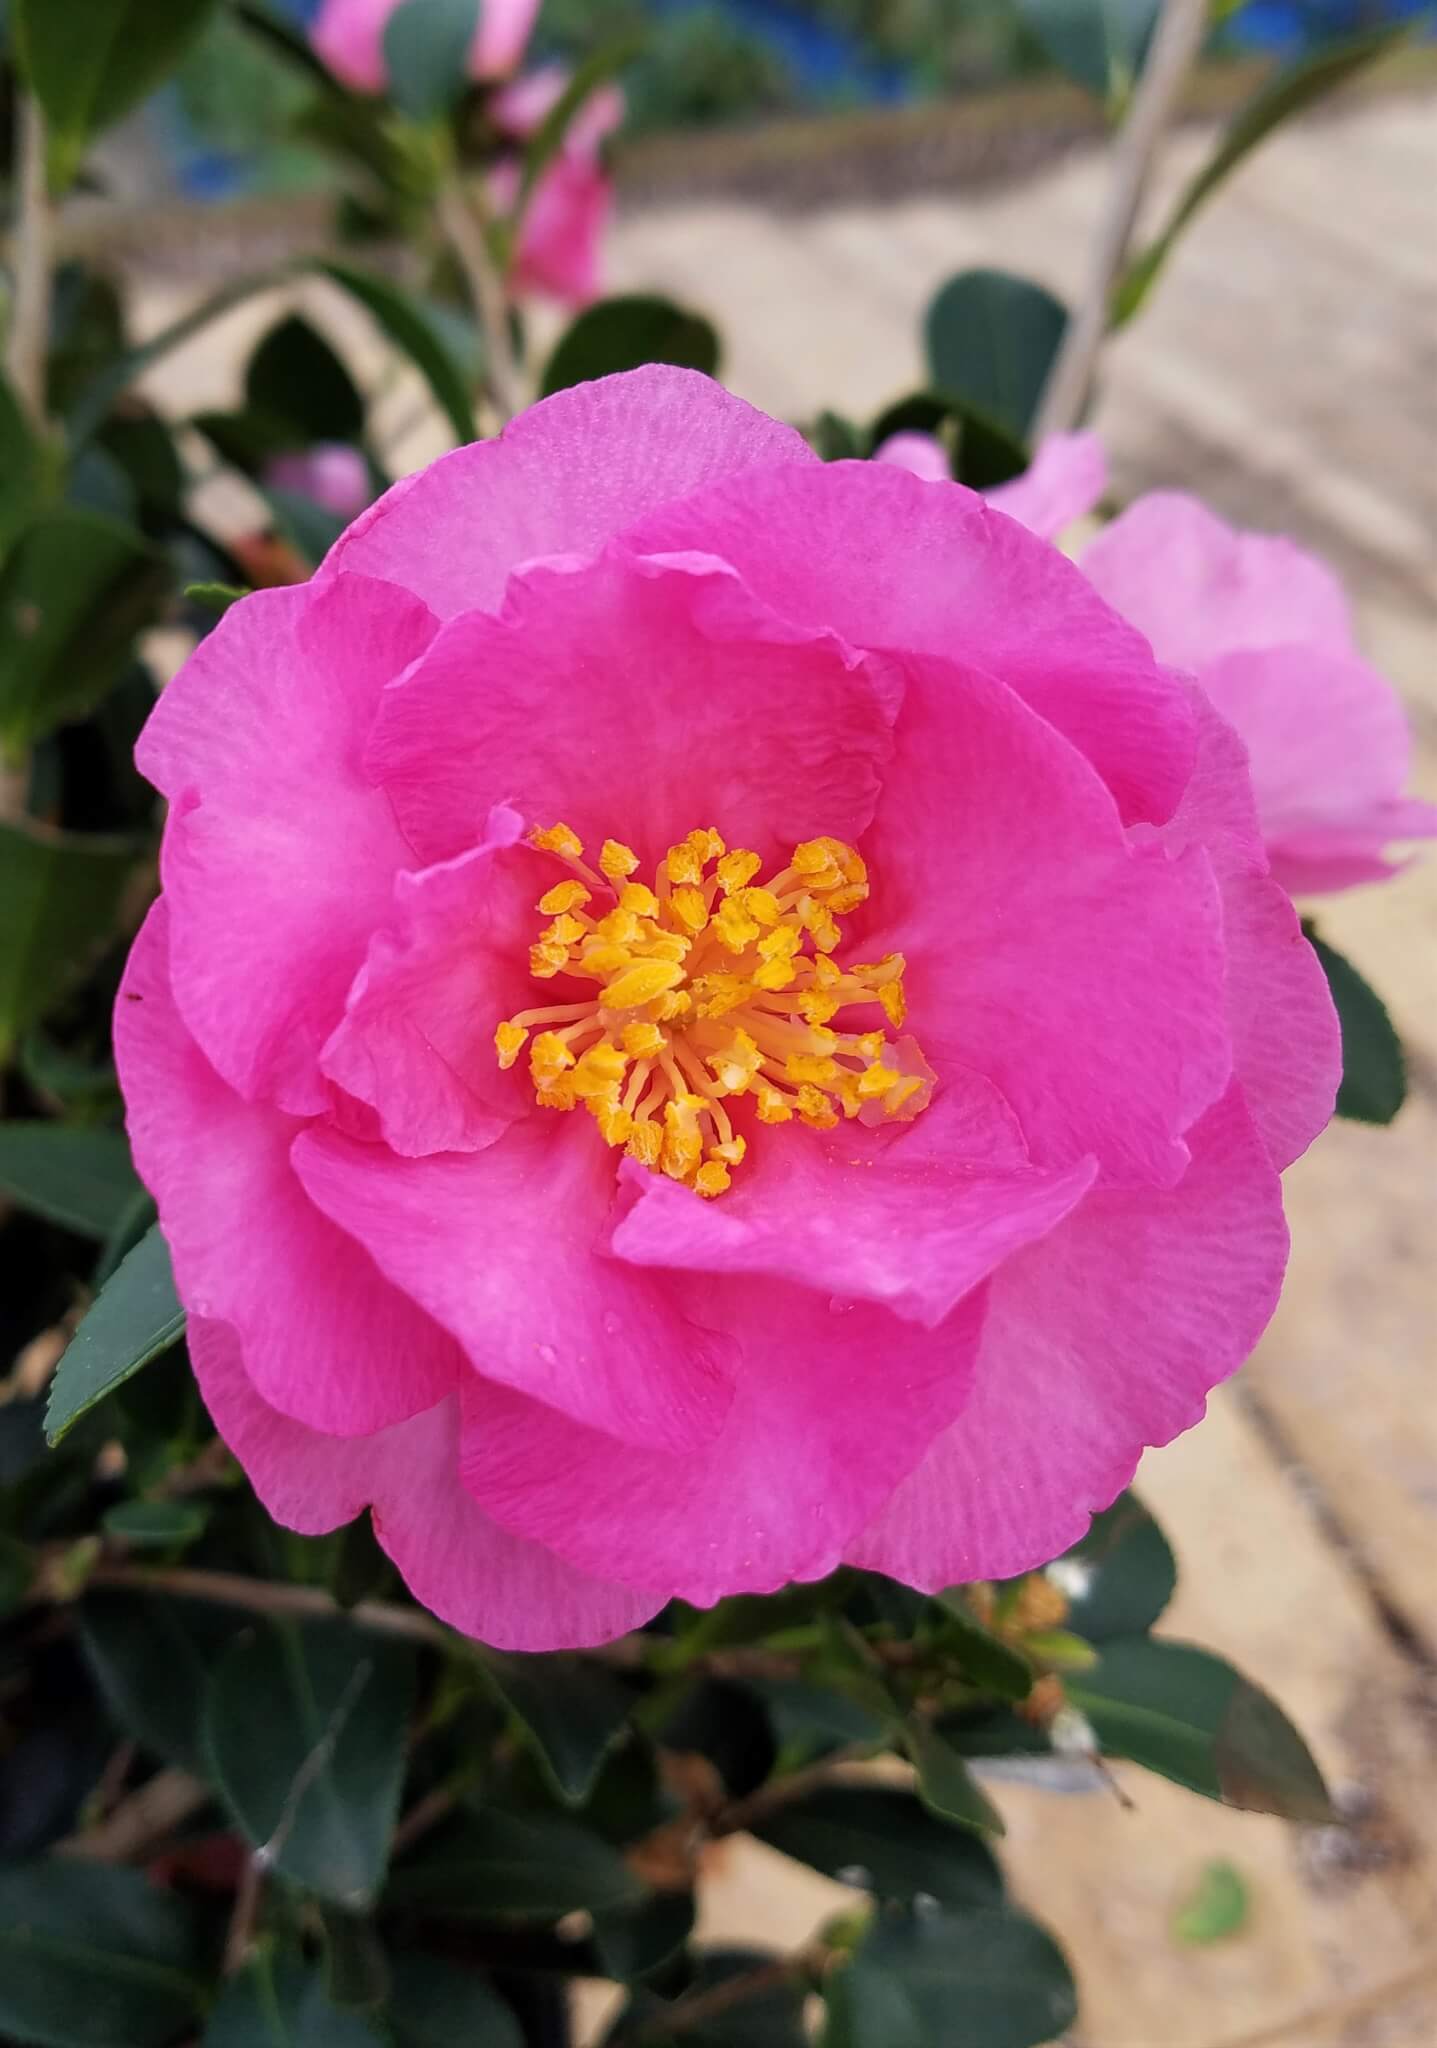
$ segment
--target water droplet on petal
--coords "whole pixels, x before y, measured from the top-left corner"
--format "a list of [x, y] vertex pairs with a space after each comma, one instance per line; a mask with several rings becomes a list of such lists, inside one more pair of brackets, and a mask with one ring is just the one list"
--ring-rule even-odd
[[829, 1312], [834, 1315], [845, 1315], [851, 1312], [858, 1304], [855, 1300], [842, 1298], [835, 1296], [830, 1299], [828, 1304]]
[[553, 1365], [557, 1359], [557, 1353], [553, 1346], [548, 1344], [541, 1344], [536, 1347], [537, 1355], [542, 1362], [547, 1365]]

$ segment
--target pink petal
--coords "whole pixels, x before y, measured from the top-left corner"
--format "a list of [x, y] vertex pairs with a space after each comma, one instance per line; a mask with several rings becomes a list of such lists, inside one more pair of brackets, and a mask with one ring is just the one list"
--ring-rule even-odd
[[564, 1120], [555, 1112], [528, 1118], [483, 1152], [408, 1160], [314, 1127], [294, 1144], [295, 1170], [315, 1203], [370, 1251], [381, 1271], [460, 1342], [476, 1370], [616, 1437], [674, 1450], [708, 1440], [720, 1427], [730, 1400], [726, 1345], [686, 1320], [675, 1287], [604, 1256], [601, 1241], [614, 1193], [615, 1159], [582, 1111]]
[[538, 293], [574, 309], [589, 305], [601, 291], [600, 259], [603, 242], [612, 221], [614, 196], [612, 180], [593, 156], [561, 150], [540, 175], [525, 209], [510, 274], [511, 289], [519, 296]]
[[319, 574], [326, 578], [341, 568], [387, 578], [420, 595], [440, 617], [499, 605], [510, 573], [523, 563], [555, 554], [592, 553], [640, 517], [719, 478], [762, 464], [818, 464], [818, 459], [800, 435], [731, 396], [706, 376], [667, 366], [653, 366], [571, 388], [528, 409], [497, 438], [470, 444], [396, 485], [338, 541]]
[[1207, 1393], [1246, 1359], [1276, 1305], [1288, 1247], [1279, 1182], [1235, 1089], [1193, 1133], [1193, 1164], [1178, 1188], [1094, 1194], [1049, 1237], [1007, 1263], [994, 1279], [973, 1395], [960, 1417], [847, 1553], [849, 1560], [926, 1591], [974, 1578], [1007, 1578], [1049, 1561], [1082, 1536], [1091, 1513], [1108, 1505], [1131, 1478], [1143, 1447], [1165, 1443], [1201, 1419]]
[[1437, 809], [1403, 800], [1402, 792], [1410, 771], [1410, 732], [1401, 704], [1386, 680], [1357, 657], [1304, 645], [1228, 653], [1201, 670], [1199, 681], [1218, 710], [1236, 728], [1246, 745], [1262, 828], [1276, 871], [1324, 872], [1324, 887], [1345, 886], [1389, 871], [1384, 852], [1389, 839], [1437, 835]]
[[338, 1020], [371, 931], [388, 912], [395, 871], [412, 863], [387, 802], [360, 774], [360, 754], [383, 686], [429, 643], [435, 623], [423, 606], [397, 589], [364, 578], [344, 577], [325, 586], [259, 591], [231, 609], [162, 695], [138, 743], [137, 764], [174, 805], [165, 835], [161, 870], [172, 919], [171, 956], [176, 998], [187, 1025], [219, 1072], [244, 1096], [268, 1095], [294, 1113], [316, 1113], [329, 1102], [317, 1054]]
[[[568, 88], [572, 75], [562, 64], [548, 64], [515, 80], [496, 95], [490, 107], [491, 118], [502, 131], [525, 140], [539, 128]], [[624, 94], [617, 86], [603, 85], [588, 95], [563, 139], [567, 151], [591, 156], [597, 153], [603, 142], [621, 126], [625, 112]]]
[[629, 844], [651, 865], [696, 826], [715, 824], [730, 842], [773, 858], [810, 834], [856, 837], [870, 818], [887, 752], [895, 681], [884, 664], [855, 655], [829, 634], [793, 628], [754, 602], [725, 566], [700, 557], [668, 562], [626, 557], [617, 547], [580, 567], [533, 566], [513, 577], [500, 617], [478, 612], [449, 623], [405, 682], [385, 694], [369, 752], [369, 771], [388, 793], [406, 836], [425, 860], [445, 860], [473, 844], [493, 804], [505, 802], [539, 825], [566, 821], [594, 853], [608, 835]]
[[375, 1133], [402, 1156], [481, 1149], [533, 1106], [533, 1092], [521, 1070], [500, 1071], [494, 1045], [495, 1023], [532, 1004], [535, 990], [528, 972], [528, 950], [541, 924], [534, 906], [551, 881], [550, 863], [533, 849], [515, 846], [523, 827], [517, 813], [501, 807], [491, 813], [483, 843], [451, 862], [397, 876], [391, 923], [372, 937], [368, 957], [349, 994], [345, 1016], [322, 1052], [324, 1073], [376, 1113]]
[[1051, 435], [1042, 442], [1025, 474], [984, 494], [989, 505], [1007, 514], [1044, 539], [1054, 539], [1068, 526], [1094, 509], [1107, 487], [1108, 473], [1105, 451], [1098, 436], [1090, 432]]
[[[388, 82], [383, 40], [385, 29], [401, 0], [324, 0], [310, 33], [312, 48], [334, 75], [360, 92], [383, 93]], [[478, 22], [469, 53], [469, 73], [476, 79], [504, 78], [519, 65], [532, 32], [541, 0], [481, 0]]]
[[982, 1319], [983, 1289], [969, 1296], [938, 1331], [920, 1331], [867, 1304], [829, 1306], [820, 1296], [780, 1281], [715, 1282], [702, 1291], [703, 1314], [739, 1342], [742, 1357], [732, 1407], [715, 1442], [684, 1456], [619, 1444], [521, 1397], [475, 1380], [464, 1396], [463, 1478], [480, 1504], [507, 1528], [551, 1547], [581, 1569], [705, 1605], [731, 1593], [770, 1591], [790, 1580], [819, 1578], [835, 1567], [845, 1546], [963, 1405]]
[[278, 456], [266, 465], [263, 481], [271, 488], [304, 497], [343, 520], [351, 520], [367, 507], [374, 495], [369, 467], [359, 450], [344, 443], [322, 443], [304, 451]]
[[894, 465], [925, 481], [932, 482], [952, 482], [952, 469], [946, 450], [934, 435], [915, 431], [905, 431], [892, 434], [873, 451], [873, 461]]
[[731, 562], [758, 598], [785, 616], [838, 634], [851, 645], [956, 660], [1002, 679], [1090, 759], [1113, 791], [1126, 820], [1161, 820], [1174, 810], [1191, 769], [1195, 743], [1191, 714], [1180, 684], [1154, 666], [1144, 640], [1097, 599], [1085, 577], [1053, 549], [964, 489], [934, 490], [889, 464], [844, 463], [753, 471], [641, 518], [627, 539], [636, 549], [703, 549]]
[[1352, 651], [1351, 615], [1339, 582], [1322, 563], [1285, 538], [1235, 531], [1194, 498], [1177, 492], [1158, 492], [1141, 497], [1086, 548], [1081, 565], [1099, 593], [1151, 639], [1160, 659], [1193, 670], [1230, 651], [1300, 643], [1340, 653]]
[[1326, 978], [1288, 897], [1268, 870], [1241, 739], [1193, 686], [1200, 733], [1198, 764], [1177, 815], [1159, 833], [1164, 844], [1176, 855], [1191, 847], [1205, 849], [1222, 888], [1228, 1014], [1233, 1046], [1233, 1069], [1252, 1117], [1279, 1170], [1301, 1154], [1330, 1119], [1341, 1070], [1340, 1036]]
[[578, 1574], [551, 1552], [507, 1534], [486, 1516], [459, 1482], [457, 1405], [450, 1401], [375, 1435], [347, 1440], [326, 1436], [283, 1416], [260, 1400], [244, 1371], [235, 1334], [225, 1325], [193, 1317], [187, 1337], [197, 1380], [216, 1427], [244, 1468], [268, 1512], [283, 1525], [314, 1536], [341, 1526], [373, 1502], [376, 1533], [417, 1600], [450, 1625], [498, 1648], [523, 1651], [586, 1647], [609, 1640], [647, 1621], [660, 1602]]
[[529, 42], [540, 7], [540, 0], [481, 0], [479, 19], [470, 54], [470, 75], [479, 80], [506, 78], [518, 68]]
[[1167, 1186], [1187, 1163], [1182, 1133], [1227, 1085], [1231, 1055], [1224, 1005], [1224, 955], [1220, 903], [1206, 855], [1196, 848], [1171, 861], [1154, 846], [1130, 846], [1108, 791], [1082, 756], [1010, 691], [979, 672], [931, 660], [912, 669], [879, 811], [864, 845], [874, 889], [864, 955], [899, 951], [906, 957], [909, 1029], [940, 1073], [948, 1061], [976, 1069], [993, 1083], [1017, 1115], [1037, 1166], [1063, 1168], [1095, 1155], [1108, 1174]]
[[114, 1015], [116, 1055], [138, 1172], [156, 1199], [181, 1298], [194, 1315], [233, 1324], [258, 1395], [290, 1418], [338, 1436], [360, 1436], [428, 1408], [452, 1389], [463, 1364], [452, 1341], [378, 1274], [369, 1258], [309, 1202], [289, 1166], [289, 1149], [300, 1123], [266, 1105], [246, 1103], [219, 1078], [188, 1034], [172, 1000], [167, 961], [168, 907], [162, 898], [151, 911], [130, 955]]
[[1082, 1199], [1097, 1169], [1091, 1158], [1062, 1173], [1044, 1173], [1030, 1166], [1010, 1112], [986, 1081], [960, 1069], [944, 1074], [932, 1105], [911, 1125], [875, 1131], [853, 1122], [832, 1131], [757, 1128], [731, 1191], [716, 1202], [629, 1162], [623, 1171], [634, 1202], [612, 1235], [615, 1255], [639, 1265], [774, 1275], [838, 1297], [881, 1303], [905, 1319], [936, 1329], [964, 1296], [1015, 1250], [1047, 1232]]

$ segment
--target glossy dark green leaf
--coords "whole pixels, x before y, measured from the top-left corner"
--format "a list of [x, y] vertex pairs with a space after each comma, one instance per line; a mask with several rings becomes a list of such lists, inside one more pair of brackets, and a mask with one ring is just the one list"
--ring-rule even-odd
[[436, 312], [422, 300], [385, 278], [339, 262], [325, 261], [316, 268], [365, 308], [385, 335], [419, 370], [445, 413], [460, 444], [475, 439], [471, 381]]
[[203, 1533], [208, 1521], [208, 1510], [202, 1503], [191, 1500], [138, 1500], [117, 1503], [104, 1513], [102, 1525], [107, 1535], [122, 1541], [134, 1550], [176, 1551], [197, 1540]]
[[940, 1818], [987, 1833], [1004, 1834], [1003, 1818], [976, 1781], [960, 1753], [939, 1728], [915, 1715], [904, 1724], [904, 1742], [918, 1775], [918, 1791], [924, 1805]]
[[772, 1728], [758, 1696], [740, 1681], [708, 1678], [697, 1680], [677, 1703], [655, 1736], [662, 1749], [704, 1756], [714, 1767], [731, 1797], [742, 1798], [765, 1782], [773, 1768], [777, 1752]]
[[108, 1282], [125, 1258], [140, 1242], [157, 1219], [156, 1205], [149, 1191], [140, 1186], [131, 1201], [120, 1213], [105, 1239], [94, 1271], [93, 1284], [97, 1291]]
[[1328, 95], [1411, 36], [1416, 24], [1409, 22], [1372, 29], [1345, 40], [1323, 43], [1309, 56], [1271, 76], [1233, 118], [1208, 161], [1187, 185], [1162, 232], [1132, 261], [1115, 288], [1111, 317], [1114, 325], [1122, 324], [1138, 310], [1184, 228], [1231, 171], [1278, 126]]
[[140, 1189], [124, 1134], [100, 1128], [68, 1126], [53, 1121], [16, 1119], [0, 1125], [0, 1193], [29, 1212], [89, 1237], [105, 1239]]
[[1381, 998], [1343, 955], [1327, 944], [1308, 925], [1307, 934], [1323, 968], [1338, 1016], [1342, 1043], [1342, 1078], [1336, 1101], [1337, 1115], [1382, 1126], [1393, 1121], [1406, 1097], [1406, 1070], [1402, 1047]]
[[283, 317], [260, 341], [250, 359], [245, 374], [246, 405], [260, 416], [285, 424], [299, 442], [356, 440], [364, 430], [365, 405], [343, 361], [328, 340], [307, 320], [295, 313]]
[[411, 1950], [393, 1957], [393, 1989], [387, 2018], [396, 2048], [472, 2048], [524, 2048], [519, 2024], [510, 2008], [478, 1973], [439, 1958]]
[[747, 1685], [765, 1708], [781, 1754], [803, 1760], [854, 1745], [877, 1748], [886, 1741], [890, 1717], [879, 1718], [858, 1703], [825, 1686], [798, 1679], [750, 1679]]
[[183, 593], [187, 602], [195, 604], [217, 617], [221, 616], [235, 602], [250, 593], [243, 587], [216, 582], [200, 582], [187, 585]]
[[456, 103], [468, 82], [468, 57], [478, 21], [479, 0], [402, 0], [383, 26], [382, 41], [389, 96], [400, 110], [415, 120], [426, 120], [444, 114]]
[[252, 1846], [289, 1880], [339, 1905], [354, 1908], [373, 1900], [383, 1881], [404, 1771], [415, 1676], [412, 1651], [339, 1622], [265, 1625], [246, 1631], [231, 1644], [211, 1677], [203, 1734], [212, 1777]]
[[721, 353], [718, 335], [707, 318], [656, 295], [633, 295], [602, 300], [579, 315], [555, 348], [543, 373], [543, 396], [586, 381], [653, 363], [678, 365], [717, 376]]
[[968, 1683], [1014, 1702], [1026, 1698], [1034, 1682], [1034, 1671], [1027, 1659], [1009, 1646], [976, 1618], [961, 1588], [953, 1588], [935, 1596], [946, 1617], [942, 1640], [945, 1649], [956, 1659]]
[[0, 2033], [39, 2048], [159, 2048], [173, 2040], [198, 2011], [203, 1993], [203, 1964], [190, 1911], [176, 1896], [152, 1886], [140, 1872], [65, 1859], [0, 1867]]
[[103, 1588], [87, 1592], [79, 1605], [79, 1641], [87, 1662], [118, 1727], [151, 1755], [195, 1772], [203, 1770], [202, 1725], [208, 1673], [226, 1641], [239, 1631], [240, 1618], [224, 1611], [145, 1592]]
[[1205, 1796], [1230, 1805], [1309, 1823], [1329, 1823], [1336, 1817], [1323, 1779], [1303, 1740], [1275, 1702], [1223, 1660], [1191, 1645], [1140, 1638], [1106, 1644], [1098, 1665], [1065, 1681], [1069, 1700], [1089, 1721], [1105, 1754], [1130, 1759]]
[[1173, 1552], [1155, 1519], [1130, 1491], [1094, 1517], [1085, 1537], [1047, 1570], [1050, 1579], [1069, 1601], [1068, 1625], [1075, 1634], [1091, 1643], [1145, 1634], [1164, 1612], [1176, 1587], [1177, 1569]]
[[130, 658], [134, 634], [153, 616], [168, 584], [168, 567], [141, 533], [105, 515], [71, 506], [45, 512], [18, 537], [0, 575], [0, 749], [27, 746], [62, 723], [79, 717], [98, 701]]
[[348, 2012], [373, 2012], [389, 1999], [392, 1989], [392, 1971], [373, 1919], [365, 1913], [354, 1913], [325, 1902], [320, 1905], [320, 1918], [324, 1939], [323, 1969], [326, 1995], [333, 2006]]
[[1104, 102], [1118, 102], [1126, 95], [1142, 68], [1149, 40], [1161, 9], [1161, 0], [1015, 0], [1019, 16], [1055, 65]]
[[40, 442], [8, 379], [0, 372], [0, 560], [5, 555], [18, 533], [30, 522], [38, 507], [43, 485], [45, 466]]
[[1066, 307], [1046, 289], [1026, 278], [993, 269], [974, 269], [956, 275], [943, 286], [929, 306], [924, 327], [932, 385], [989, 420], [996, 429], [1021, 443], [1027, 440], [1036, 410], [1068, 322]]
[[25, 1598], [34, 1579], [37, 1561], [35, 1555], [26, 1544], [0, 1531], [0, 1620], [15, 1611]]
[[615, 1850], [574, 1821], [554, 1815], [518, 1815], [492, 1810], [459, 1816], [431, 1836], [392, 1873], [386, 1904], [420, 1909], [431, 1916], [462, 1920], [557, 1920], [570, 1911], [628, 1911], [645, 1902], [646, 1890]]
[[214, 0], [61, 0], [11, 0], [12, 33], [25, 76], [45, 109], [50, 127], [52, 173], [61, 185], [68, 184], [78, 170], [89, 139], [147, 97], [173, 71], [214, 10]]
[[97, 431], [119, 397], [148, 369], [247, 298], [274, 286], [286, 274], [282, 271], [247, 275], [225, 285], [140, 344], [108, 357], [80, 386], [67, 409], [71, 441], [79, 446]]
[[394, 2048], [393, 2036], [380, 2018], [339, 2009], [328, 1999], [321, 1971], [294, 1955], [262, 1953], [223, 1985], [203, 2037], [203, 2048]]
[[738, 1979], [772, 1971], [781, 1958], [774, 1953], [747, 1949], [710, 1949], [696, 1956], [692, 1981], [680, 1999], [666, 2000], [643, 1988], [635, 1993], [605, 2038], [606, 2048], [628, 2048], [637, 2036], [645, 2048], [807, 2048], [808, 2037], [804, 2022], [805, 1986], [796, 1975], [788, 1982], [765, 1982], [764, 1988], [705, 2020], [687, 2021], [669, 2031], [663, 2026], [664, 2015], [675, 2007], [681, 2015], [685, 2001], [695, 2000]]
[[1076, 1996], [1071, 1972], [1053, 1939], [1033, 1921], [1008, 1909], [879, 1914], [846, 1965], [834, 1970], [826, 1981], [827, 2017], [821, 2048], [1036, 2048], [1059, 2037], [1076, 2016]]
[[860, 459], [865, 455], [864, 438], [859, 429], [853, 422], [830, 410], [824, 410], [805, 431], [809, 442], [821, 459], [827, 462]]
[[591, 1938], [601, 1974], [620, 1982], [634, 1982], [649, 1978], [673, 1961], [691, 1937], [695, 1920], [695, 1900], [688, 1892], [659, 1892], [632, 1911], [595, 1913]]
[[986, 1845], [968, 1830], [936, 1817], [909, 1793], [885, 1786], [827, 1785], [778, 1807], [753, 1830], [773, 1847], [835, 1879], [886, 1898], [909, 1899], [922, 1893], [954, 1908], [1000, 1904], [1004, 1889], [998, 1865]]
[[51, 1444], [57, 1443], [78, 1419], [150, 1361], [180, 1339], [186, 1317], [175, 1292], [169, 1250], [157, 1226], [153, 1226], [103, 1288], [62, 1357], [52, 1380], [46, 1416], [46, 1429]]
[[103, 946], [116, 935], [121, 899], [133, 875], [140, 848], [135, 841], [116, 837], [59, 833], [37, 823], [0, 821], [0, 1063], [4, 1062], [18, 1037], [86, 972]]
[[615, 1675], [588, 1659], [555, 1654], [534, 1656], [485, 1652], [477, 1661], [477, 1669], [522, 1724], [557, 1795], [568, 1804], [581, 1804], [591, 1792], [606, 1756], [625, 1731], [634, 1696]]
[[141, 516], [169, 524], [180, 516], [186, 479], [171, 427], [153, 412], [137, 409], [111, 415], [95, 444], [115, 461], [128, 479]]

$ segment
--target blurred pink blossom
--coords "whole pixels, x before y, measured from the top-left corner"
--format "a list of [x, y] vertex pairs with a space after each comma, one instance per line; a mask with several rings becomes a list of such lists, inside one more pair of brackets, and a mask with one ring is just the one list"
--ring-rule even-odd
[[[510, 285], [519, 296], [537, 292], [572, 307], [583, 307], [599, 294], [601, 248], [613, 214], [613, 185], [602, 159], [602, 145], [621, 124], [626, 106], [619, 88], [607, 84], [588, 96], [567, 131], [562, 146], [542, 172], [528, 201], [511, 268]], [[518, 143], [527, 141], [561, 97], [569, 78], [561, 66], [548, 66], [514, 82], [496, 97], [493, 112], [497, 125]], [[517, 156], [499, 163], [491, 175], [491, 193], [497, 210], [508, 213], [517, 199], [521, 177]]]
[[278, 456], [265, 466], [264, 480], [269, 486], [307, 499], [347, 523], [353, 519], [371, 502], [374, 492], [368, 465], [358, 449], [344, 443], [320, 443], [306, 450]]
[[[325, 0], [311, 30], [311, 42], [316, 53], [337, 78], [359, 91], [379, 94], [388, 84], [383, 42], [385, 28], [402, 0]], [[469, 74], [478, 81], [510, 77], [522, 60], [539, 10], [540, 0], [480, 0], [478, 23], [469, 54]]]

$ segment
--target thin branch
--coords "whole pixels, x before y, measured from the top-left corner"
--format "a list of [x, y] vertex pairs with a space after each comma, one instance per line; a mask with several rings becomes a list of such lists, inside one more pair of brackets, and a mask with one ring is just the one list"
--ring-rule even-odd
[[101, 1560], [90, 1572], [85, 1583], [191, 1598], [275, 1616], [322, 1618], [344, 1616], [371, 1632], [413, 1640], [441, 1650], [466, 1646], [463, 1640], [432, 1617], [416, 1609], [368, 1600], [346, 1609], [322, 1588], [256, 1580], [229, 1573], [179, 1568], [155, 1568]]
[[829, 1950], [817, 1944], [729, 1979], [706, 1990], [682, 1996], [657, 2015], [630, 2031], [625, 2029], [614, 2037], [614, 2048], [639, 2048], [646, 2042], [667, 2042], [760, 1997], [796, 1984], [813, 1984], [827, 1961]]
[[520, 375], [511, 337], [509, 300], [504, 281], [492, 255], [483, 200], [477, 185], [467, 186], [457, 171], [443, 182], [437, 199], [438, 222], [461, 267], [485, 343], [487, 381], [492, 402], [505, 423], [522, 407]]
[[153, 1849], [212, 1797], [207, 1785], [185, 1771], [171, 1768], [160, 1771], [136, 1792], [120, 1802], [101, 1824], [58, 1841], [52, 1853], [83, 1860], [111, 1863], [127, 1862]]
[[1111, 296], [1125, 259], [1159, 145], [1202, 44], [1207, 24], [1207, 0], [1166, 0], [1116, 145], [1107, 206], [1099, 226], [1086, 293], [1068, 328], [1043, 396], [1035, 428], [1035, 439], [1071, 429], [1080, 417], [1108, 326]]
[[721, 1808], [710, 1823], [709, 1832], [715, 1838], [749, 1830], [776, 1811], [814, 1790], [843, 1780], [848, 1769], [871, 1759], [875, 1751], [871, 1743], [852, 1743], [837, 1750], [817, 1764], [771, 1779], [753, 1793]]
[[224, 1976], [235, 1976], [245, 1965], [253, 1948], [265, 1880], [265, 1868], [258, 1854], [246, 1857], [236, 1891], [224, 1947], [222, 1969]]
[[47, 137], [43, 109], [33, 93], [24, 92], [18, 102], [15, 173], [16, 201], [13, 267], [14, 293], [6, 350], [6, 370], [17, 397], [37, 427], [44, 428], [45, 380], [53, 256], [53, 219], [47, 179]]

